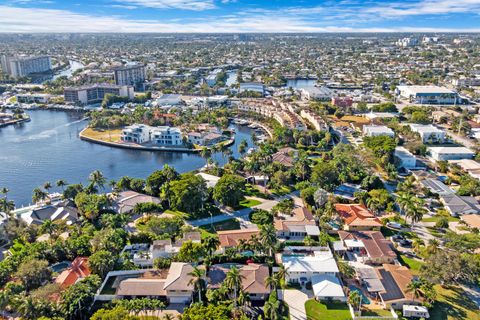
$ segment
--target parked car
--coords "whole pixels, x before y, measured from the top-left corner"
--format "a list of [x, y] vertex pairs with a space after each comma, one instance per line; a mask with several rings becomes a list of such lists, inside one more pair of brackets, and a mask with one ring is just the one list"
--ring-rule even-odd
[[412, 241], [407, 239], [405, 239], [400, 241], [399, 242], [400, 246], [408, 248], [412, 247]]
[[392, 241], [397, 242], [401, 242], [399, 241], [405, 240], [405, 237], [399, 234], [396, 234], [391, 237]]
[[390, 228], [400, 230], [402, 229], [402, 225], [400, 223], [392, 222], [387, 222], [386, 226]]

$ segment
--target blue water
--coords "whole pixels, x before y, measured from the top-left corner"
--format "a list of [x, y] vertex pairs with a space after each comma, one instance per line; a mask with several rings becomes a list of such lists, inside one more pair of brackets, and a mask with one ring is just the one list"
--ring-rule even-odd
[[[0, 128], [0, 187], [6, 187], [10, 189], [8, 197], [16, 202], [17, 207], [27, 205], [31, 202], [32, 190], [48, 181], [55, 185], [56, 180], [63, 179], [70, 183], [86, 183], [89, 174], [96, 169], [100, 170], [108, 180], [112, 179], [117, 180], [123, 176], [145, 178], [155, 170], [161, 169], [165, 163], [173, 166], [179, 172], [185, 172], [201, 168], [205, 165], [205, 160], [198, 155], [172, 152], [155, 152], [131, 150], [108, 147], [83, 141], [78, 138], [78, 134], [87, 124], [82, 113], [58, 111], [35, 110], [29, 112], [32, 121], [15, 126]], [[231, 148], [235, 157], [239, 157], [238, 146], [242, 139], [246, 139], [250, 147], [254, 146], [251, 139], [252, 130], [247, 127], [235, 127], [236, 131], [235, 142]], [[213, 159], [222, 165], [226, 161], [220, 153], [214, 155]], [[54, 186], [50, 191], [62, 191]]]
[[349, 289], [353, 291], [356, 291], [361, 295], [362, 299], [362, 304], [368, 304], [366, 305], [370, 304], [370, 300], [364, 295], [360, 289], [352, 285], [348, 285]]
[[61, 263], [57, 263], [51, 266], [50, 265], [50, 269], [54, 272], [55, 272], [59, 273], [68, 268], [71, 264], [70, 262], [59, 262]]
[[292, 87], [294, 89], [299, 89], [309, 87], [314, 87], [317, 82], [316, 80], [309, 80], [296, 79], [292, 80], [287, 80], [286, 88]]

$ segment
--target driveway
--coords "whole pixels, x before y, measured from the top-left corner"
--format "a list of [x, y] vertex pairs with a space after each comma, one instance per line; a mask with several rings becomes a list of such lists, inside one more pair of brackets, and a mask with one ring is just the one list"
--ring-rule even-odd
[[306, 310], [305, 309], [305, 305], [306, 301], [310, 299], [308, 295], [304, 292], [296, 289], [289, 289], [287, 290], [280, 290], [279, 295], [280, 299], [284, 301], [289, 307], [290, 317], [291, 320], [307, 320]]

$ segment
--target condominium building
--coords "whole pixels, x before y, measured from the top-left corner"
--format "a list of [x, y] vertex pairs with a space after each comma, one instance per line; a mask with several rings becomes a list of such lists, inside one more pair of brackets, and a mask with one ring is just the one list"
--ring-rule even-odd
[[328, 126], [326, 123], [321, 117], [311, 111], [303, 110], [300, 112], [300, 116], [309, 121], [317, 131], [328, 131]]
[[51, 61], [49, 56], [35, 56], [31, 57], [23, 56], [7, 56], [5, 55], [1, 57], [1, 63], [3, 72], [4, 72], [15, 78], [20, 77], [24, 77], [32, 74], [48, 72], [52, 70]]
[[123, 86], [107, 84], [95, 84], [93, 85], [77, 87], [68, 87], [64, 88], [64, 98], [66, 102], [74, 103], [79, 104], [89, 104], [101, 102], [106, 94], [112, 94], [116, 96], [124, 97], [128, 97], [130, 99], [134, 99], [134, 90], [132, 86], [123, 85]]
[[120, 67], [114, 69], [114, 74], [115, 84], [124, 86], [126, 85], [131, 86], [138, 88], [144, 83], [146, 79], [146, 75], [145, 66], [142, 64], [135, 64], [131, 65], [128, 65]]

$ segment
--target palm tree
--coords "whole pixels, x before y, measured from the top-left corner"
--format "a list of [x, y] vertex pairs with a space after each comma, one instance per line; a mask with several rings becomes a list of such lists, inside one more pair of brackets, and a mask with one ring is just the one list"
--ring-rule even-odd
[[227, 288], [233, 291], [234, 300], [233, 298], [235, 309], [237, 306], [237, 298], [238, 292], [240, 289], [242, 285], [242, 280], [243, 276], [240, 273], [238, 269], [234, 266], [227, 272], [226, 277], [224, 283]]
[[348, 301], [352, 306], [355, 311], [356, 308], [359, 312], [362, 299], [362, 298], [360, 294], [357, 290], [351, 290], [348, 297]]
[[89, 178], [88, 178], [92, 185], [97, 187], [101, 189], [104, 189], [104, 186], [106, 182], [106, 179], [101, 171], [97, 170], [94, 170], [89, 176]]
[[43, 186], [43, 187], [48, 193], [48, 190], [52, 188], [52, 184], [49, 182], [45, 182]]
[[265, 280], [265, 286], [266, 288], [270, 288], [271, 291], [275, 291], [276, 293], [278, 286], [279, 288], [279, 278], [274, 275], [272, 276], [268, 276]]
[[407, 288], [406, 292], [411, 292], [413, 295], [413, 301], [414, 301], [420, 297], [421, 292], [422, 282], [418, 280], [413, 280], [407, 285]]
[[59, 226], [51, 220], [49, 219], [48, 219], [44, 221], [40, 227], [40, 231], [47, 234], [52, 238], [54, 234], [58, 231], [58, 228]]
[[9, 201], [6, 197], [4, 198], [0, 198], [0, 211], [2, 211], [8, 214], [11, 211], [15, 209], [15, 206], [14, 201], [10, 200]]
[[205, 274], [205, 270], [201, 269], [197, 267], [194, 267], [194, 269], [188, 275], [192, 277], [189, 282], [188, 285], [193, 285], [195, 289], [198, 293], [198, 298], [200, 303], [202, 303], [202, 299], [201, 295], [204, 288], [204, 281], [203, 277]]
[[200, 152], [200, 156], [205, 159], [206, 163], [206, 166], [208, 166], [208, 160], [210, 157], [212, 153], [212, 150], [207, 147], [203, 147]]
[[213, 236], [209, 236], [202, 239], [203, 248], [204, 247], [209, 256], [212, 256], [215, 251], [218, 247], [220, 243], [219, 239], [217, 237]]
[[6, 197], [4, 198], [7, 199], [7, 195], [9, 191], [9, 189], [5, 187], [1, 187], [3, 188], [0, 188], [0, 194], [2, 194]]
[[269, 300], [265, 302], [264, 308], [264, 312], [266, 319], [275, 320], [279, 319], [279, 310], [281, 306], [279, 300], [277, 299], [274, 300], [270, 299]]
[[59, 186], [62, 190], [63, 193], [64, 189], [64, 188], [67, 184], [68, 183], [64, 180], [60, 179], [56, 181], [56, 184], [58, 188]]
[[47, 193], [40, 188], [36, 188], [33, 190], [32, 201], [34, 203], [36, 203], [40, 201], [45, 200], [47, 196]]
[[275, 246], [277, 242], [276, 232], [273, 226], [271, 225], [261, 225], [260, 228], [259, 240], [263, 247], [263, 248], [267, 250], [270, 257], [274, 258], [274, 252]]

